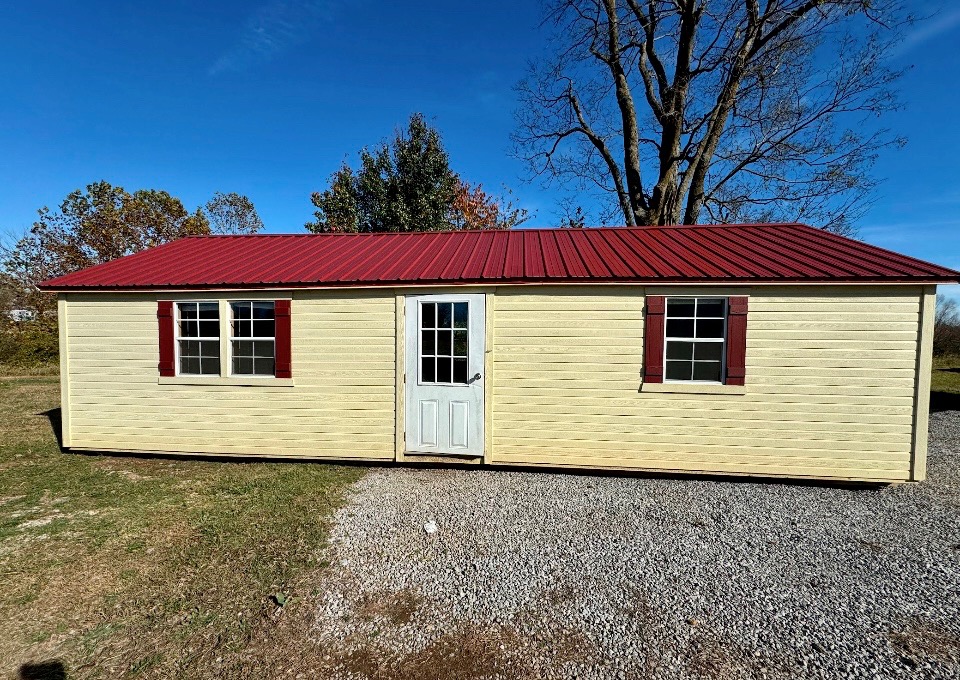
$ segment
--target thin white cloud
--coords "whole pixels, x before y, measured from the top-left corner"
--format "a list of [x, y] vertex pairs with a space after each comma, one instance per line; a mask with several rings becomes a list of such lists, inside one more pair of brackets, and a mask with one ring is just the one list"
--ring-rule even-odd
[[[879, 223], [874, 223], [862, 226], [858, 231], [858, 237], [868, 242], [879, 246], [893, 249], [902, 248], [915, 248], [918, 243], [943, 244], [947, 243], [952, 245], [954, 235], [960, 233], [960, 220], [948, 219], [943, 220], [919, 218], [910, 221]], [[931, 251], [937, 251], [935, 246]]]
[[897, 57], [903, 56], [942, 34], [960, 26], [960, 10], [954, 10], [946, 13], [936, 15], [919, 23], [916, 29], [909, 33], [905, 37], [892, 51], [890, 56]]
[[271, 60], [284, 50], [306, 41], [317, 25], [331, 17], [332, 4], [331, 0], [272, 0], [259, 8], [249, 17], [240, 33], [236, 44], [220, 56], [208, 70], [210, 76], [230, 71], [241, 71], [253, 65]]

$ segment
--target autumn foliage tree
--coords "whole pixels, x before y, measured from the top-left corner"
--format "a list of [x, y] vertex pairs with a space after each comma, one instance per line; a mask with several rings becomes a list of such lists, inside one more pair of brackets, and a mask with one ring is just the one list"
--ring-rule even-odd
[[43, 206], [38, 212], [38, 218], [29, 231], [4, 253], [3, 268], [7, 277], [15, 283], [25, 306], [42, 313], [52, 307], [54, 302], [50, 296], [39, 293], [35, 287], [40, 281], [105, 262], [183, 237], [213, 233], [252, 233], [263, 227], [251, 201], [237, 194], [218, 194], [202, 208], [189, 212], [179, 200], [165, 191], [148, 189], [131, 192], [101, 180], [70, 193], [56, 211]]
[[328, 188], [312, 194], [311, 200], [315, 208], [315, 220], [304, 225], [308, 230], [318, 233], [341, 232], [398, 232], [458, 229], [504, 229], [516, 226], [528, 219], [527, 211], [514, 207], [509, 200], [486, 193], [480, 185], [472, 186], [464, 181], [451, 168], [439, 132], [428, 125], [420, 113], [411, 117], [406, 130], [398, 130], [390, 142], [383, 142], [372, 150], [366, 148], [360, 151], [360, 167], [357, 171], [345, 164], [331, 176]]

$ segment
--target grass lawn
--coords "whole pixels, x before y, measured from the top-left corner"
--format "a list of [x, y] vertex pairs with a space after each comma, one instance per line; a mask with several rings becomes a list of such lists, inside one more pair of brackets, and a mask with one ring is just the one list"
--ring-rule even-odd
[[314, 464], [234, 463], [87, 456], [60, 452], [50, 421], [58, 419], [59, 378], [38, 370], [14, 376], [4, 370], [0, 376], [0, 677], [217, 677], [270, 678], [310, 662], [302, 656], [311, 613], [325, 569], [324, 550], [329, 514], [342, 500], [346, 486], [362, 474], [362, 468]]
[[960, 394], [960, 356], [945, 356], [941, 357], [935, 357], [932, 377], [931, 392], [935, 392], [954, 394]]

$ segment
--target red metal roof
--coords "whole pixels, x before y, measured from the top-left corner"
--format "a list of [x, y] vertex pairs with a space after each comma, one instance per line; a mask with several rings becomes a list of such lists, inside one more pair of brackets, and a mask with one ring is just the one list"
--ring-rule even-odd
[[356, 234], [319, 234], [190, 237], [44, 282], [40, 288], [50, 291], [347, 286], [423, 284], [625, 282], [636, 283], [703, 282], [960, 282], [959, 272], [801, 224], [743, 225], [562, 229]]

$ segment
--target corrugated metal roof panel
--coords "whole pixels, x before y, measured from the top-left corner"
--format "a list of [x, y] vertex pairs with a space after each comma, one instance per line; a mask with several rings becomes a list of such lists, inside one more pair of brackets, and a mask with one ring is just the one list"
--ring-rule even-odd
[[42, 283], [44, 290], [105, 290], [343, 286], [481, 283], [658, 282], [959, 282], [959, 272], [803, 225], [736, 225], [492, 231], [470, 231], [370, 234], [320, 234], [190, 237]]

